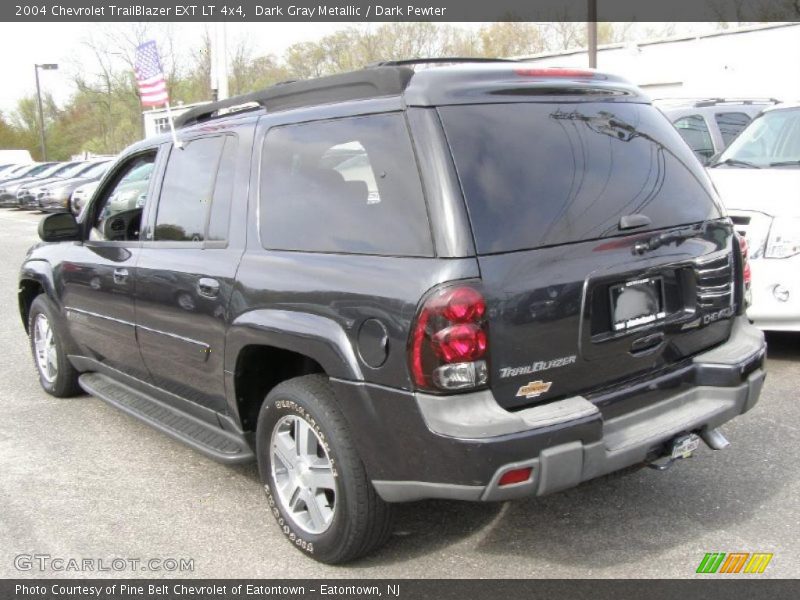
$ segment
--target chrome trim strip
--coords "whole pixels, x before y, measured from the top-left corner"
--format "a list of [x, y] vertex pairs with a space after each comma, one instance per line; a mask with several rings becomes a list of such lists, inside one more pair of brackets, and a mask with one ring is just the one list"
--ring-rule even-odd
[[65, 310], [88, 316], [90, 316], [110, 321], [133, 327], [136, 327], [135, 323], [116, 318], [101, 314], [85, 310], [72, 307], [65, 307]]
[[154, 333], [166, 336], [175, 339], [203, 347], [207, 352], [210, 348], [210, 345], [206, 343], [183, 336], [169, 332], [162, 331], [138, 324], [137, 323], [136, 327], [143, 330]]
[[698, 276], [701, 278], [713, 278], [713, 273], [718, 273], [721, 275], [726, 274], [730, 272], [730, 266], [731, 265], [727, 264], [718, 268], [697, 269]]
[[207, 353], [210, 349], [210, 345], [206, 343], [176, 334], [155, 329], [120, 319], [85, 310], [72, 307], [65, 307], [65, 310], [106, 320], [137, 328], [176, 339], [202, 347]]

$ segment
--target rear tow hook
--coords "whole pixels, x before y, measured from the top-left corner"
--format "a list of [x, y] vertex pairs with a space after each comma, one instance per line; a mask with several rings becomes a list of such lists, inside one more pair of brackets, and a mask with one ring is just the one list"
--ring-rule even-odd
[[667, 450], [666, 459], [660, 462], [655, 461], [647, 463], [647, 467], [660, 471], [665, 471], [674, 465], [678, 460], [690, 458], [695, 450], [699, 447], [700, 438], [695, 434], [686, 434], [675, 437], [666, 444]]
[[691, 458], [695, 450], [699, 447], [700, 438], [706, 443], [708, 447], [714, 450], [719, 450], [727, 448], [731, 445], [720, 430], [716, 429], [703, 429], [699, 436], [695, 434], [686, 434], [678, 436], [667, 443], [668, 453], [667, 451], [665, 460], [648, 462], [647, 467], [660, 471], [665, 471], [675, 464], [678, 460]]

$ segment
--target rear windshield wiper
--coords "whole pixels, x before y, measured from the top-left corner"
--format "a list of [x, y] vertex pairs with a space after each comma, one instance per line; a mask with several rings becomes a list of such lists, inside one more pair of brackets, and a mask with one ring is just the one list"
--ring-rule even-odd
[[633, 251], [636, 254], [643, 254], [647, 252], [652, 251], [666, 244], [673, 242], [678, 242], [695, 237], [703, 231], [703, 226], [692, 227], [668, 232], [655, 235], [646, 240], [637, 242], [634, 246]]
[[800, 166], [800, 160], [792, 160], [788, 161], [783, 161], [773, 162], [769, 163], [769, 167], [795, 166]]
[[720, 165], [737, 166], [741, 166], [749, 168], [762, 168], [757, 165], [753, 163], [746, 161], [735, 159], [730, 158], [723, 161], [717, 162], [710, 166], [710, 168], [714, 168]]

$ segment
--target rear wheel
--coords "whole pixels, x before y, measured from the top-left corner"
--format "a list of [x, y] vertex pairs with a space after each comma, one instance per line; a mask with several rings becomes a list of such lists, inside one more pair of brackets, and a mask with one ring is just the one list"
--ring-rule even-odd
[[326, 377], [311, 375], [290, 380], [275, 387], [266, 398], [259, 415], [257, 434], [257, 451], [260, 471], [270, 508], [282, 531], [296, 547], [318, 561], [332, 564], [346, 562], [367, 554], [384, 543], [391, 532], [392, 509], [379, 498], [367, 476], [343, 417], [334, 403], [332, 389]]
[[43, 294], [36, 297], [31, 305], [29, 313], [29, 335], [32, 354], [42, 388], [48, 393], [56, 397], [69, 397], [82, 393], [78, 383], [79, 374], [70, 363], [65, 352], [60, 326], [56, 319], [57, 312], [47, 297]]

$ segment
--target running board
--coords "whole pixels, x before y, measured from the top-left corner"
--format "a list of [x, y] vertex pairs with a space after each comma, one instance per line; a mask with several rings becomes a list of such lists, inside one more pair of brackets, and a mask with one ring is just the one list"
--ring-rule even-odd
[[79, 384], [88, 393], [98, 398], [199, 451], [209, 457], [223, 463], [242, 463], [254, 460], [254, 454], [242, 436], [224, 430], [166, 404], [140, 391], [118, 382], [108, 376], [98, 373], [85, 373], [79, 377]]

